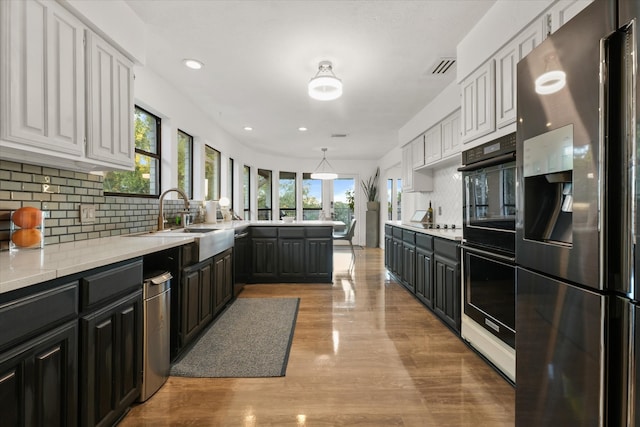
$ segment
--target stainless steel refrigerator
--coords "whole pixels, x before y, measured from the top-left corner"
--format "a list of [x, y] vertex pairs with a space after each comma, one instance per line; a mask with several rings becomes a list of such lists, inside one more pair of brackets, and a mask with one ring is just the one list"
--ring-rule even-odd
[[640, 318], [639, 257], [636, 253], [640, 184], [638, 169], [640, 119], [637, 54], [640, 0], [596, 0], [548, 38], [518, 64], [517, 89], [517, 173], [518, 177], [516, 235], [517, 286], [516, 321], [516, 426], [640, 426], [640, 408], [638, 401]]

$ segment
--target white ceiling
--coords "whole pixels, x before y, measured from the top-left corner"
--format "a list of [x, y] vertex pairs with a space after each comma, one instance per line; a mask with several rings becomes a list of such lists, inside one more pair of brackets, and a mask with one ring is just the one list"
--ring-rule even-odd
[[[126, 0], [148, 27], [147, 66], [175, 85], [224, 129], [257, 152], [300, 158], [319, 158], [321, 147], [328, 147], [328, 159], [378, 159], [398, 144], [397, 131], [455, 78], [455, 67], [444, 76], [431, 76], [431, 68], [440, 57], [455, 57], [457, 44], [496, 0], [234, 0]], [[332, 60], [335, 74], [344, 82], [344, 94], [339, 100], [319, 101], [308, 98], [306, 84], [316, 74], [320, 60]], [[196, 58], [205, 63], [204, 69], [195, 72], [181, 65], [183, 58]], [[347, 134], [346, 138], [332, 138], [331, 134]], [[309, 128], [307, 132], [298, 132], [300, 125]], [[254, 127], [250, 133], [242, 129], [246, 126]]]

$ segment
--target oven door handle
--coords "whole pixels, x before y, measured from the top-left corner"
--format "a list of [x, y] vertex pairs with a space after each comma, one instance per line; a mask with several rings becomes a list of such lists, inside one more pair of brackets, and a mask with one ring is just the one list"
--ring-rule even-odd
[[464, 166], [458, 168], [457, 170], [461, 172], [465, 172], [474, 171], [488, 167], [496, 165], [513, 161], [516, 159], [516, 155], [515, 151], [510, 153], [503, 154], [496, 157], [484, 160]]
[[463, 250], [466, 250], [470, 252], [495, 258], [508, 262], [515, 263], [515, 257], [510, 257], [480, 249], [473, 247], [462, 245]]

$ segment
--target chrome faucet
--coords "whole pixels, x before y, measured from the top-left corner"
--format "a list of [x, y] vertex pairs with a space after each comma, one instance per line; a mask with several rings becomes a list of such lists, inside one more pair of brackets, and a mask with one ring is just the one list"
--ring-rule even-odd
[[162, 193], [159, 200], [159, 206], [158, 227], [158, 231], [164, 230], [164, 220], [163, 205], [163, 201], [168, 192], [174, 191], [180, 194], [184, 200], [185, 210], [189, 210], [189, 204], [188, 197], [184, 191], [178, 188], [170, 188]]

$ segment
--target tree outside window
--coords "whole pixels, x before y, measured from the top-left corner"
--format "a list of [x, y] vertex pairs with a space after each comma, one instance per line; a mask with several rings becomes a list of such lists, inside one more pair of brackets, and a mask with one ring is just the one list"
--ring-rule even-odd
[[250, 199], [250, 183], [251, 169], [248, 165], [244, 165], [243, 170], [243, 190], [244, 212], [244, 220], [250, 220], [250, 212], [251, 208]]
[[322, 180], [318, 179], [313, 179], [310, 177], [311, 173], [303, 173], [302, 192], [303, 218], [305, 220], [317, 220], [320, 218], [320, 214], [322, 210]]
[[193, 137], [185, 132], [178, 130], [178, 160], [177, 164], [178, 168], [178, 187], [184, 191], [191, 200], [193, 196], [192, 174], [193, 156]]
[[134, 171], [110, 171], [105, 174], [103, 185], [105, 194], [114, 194], [130, 196], [157, 197], [160, 192], [160, 139], [161, 119], [141, 108], [136, 106], [134, 112], [135, 163]]
[[221, 177], [220, 156], [221, 158], [220, 152], [206, 145], [205, 146], [205, 188], [206, 200], [219, 200], [220, 196], [220, 183]]
[[272, 220], [272, 171], [262, 169], [258, 169], [258, 181], [257, 196], [258, 202], [258, 220]]
[[288, 216], [296, 218], [296, 173], [292, 172], [280, 172], [279, 185], [279, 195], [280, 217]]

